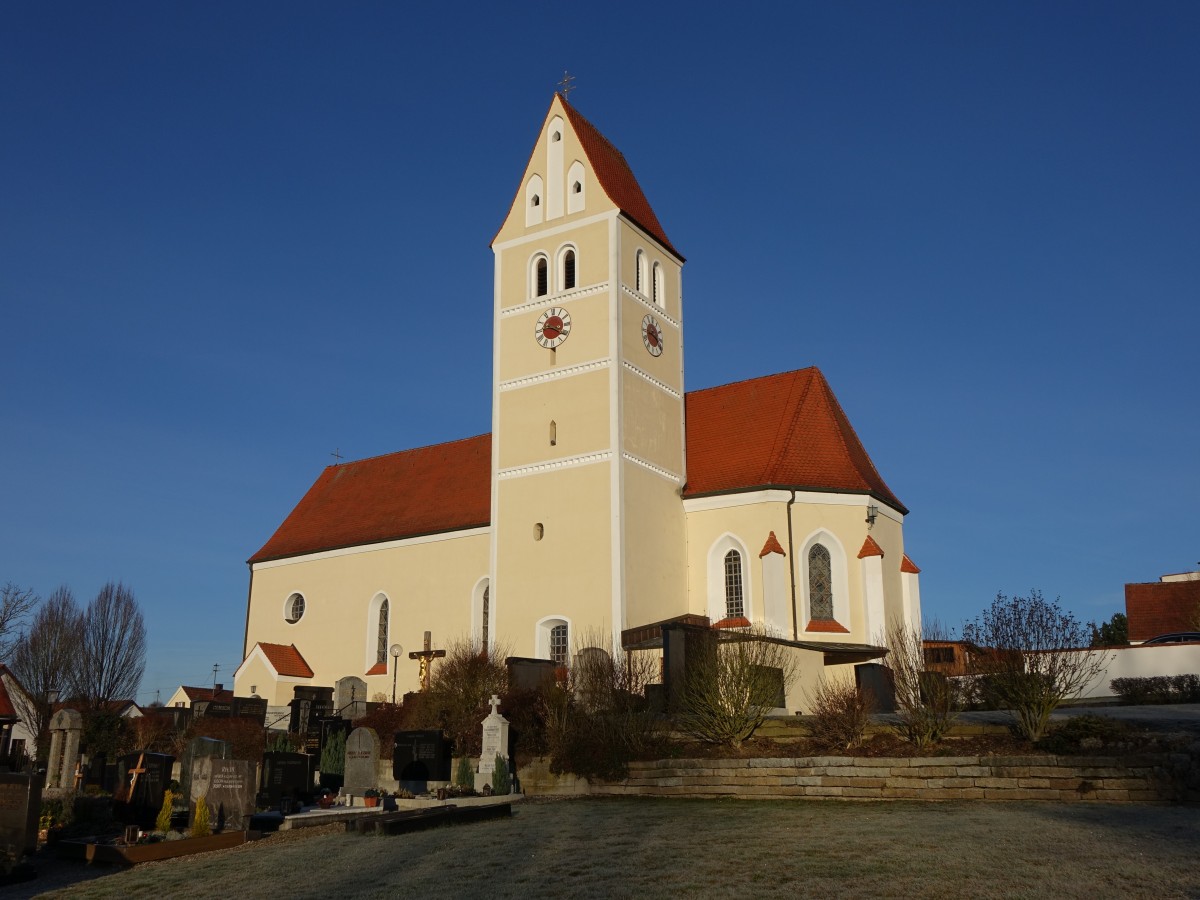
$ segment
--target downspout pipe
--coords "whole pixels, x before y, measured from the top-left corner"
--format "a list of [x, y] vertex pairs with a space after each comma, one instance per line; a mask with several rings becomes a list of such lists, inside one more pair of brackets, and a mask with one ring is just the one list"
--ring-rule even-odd
[[787, 505], [788, 558], [791, 592], [791, 605], [793, 624], [793, 640], [798, 640], [798, 615], [796, 597], [796, 582], [793, 538], [792, 507], [796, 500], [796, 490], [792, 488], [791, 497]]

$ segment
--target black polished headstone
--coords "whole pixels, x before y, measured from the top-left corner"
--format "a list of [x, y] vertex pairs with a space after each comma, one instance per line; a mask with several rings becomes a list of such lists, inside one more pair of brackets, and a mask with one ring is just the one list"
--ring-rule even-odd
[[431, 781], [450, 781], [452, 744], [437, 730], [403, 731], [395, 733], [393, 749], [393, 777], [404, 785], [413, 784], [419, 785], [419, 790], [425, 791], [424, 783]]
[[510, 689], [516, 691], [537, 690], [547, 683], [554, 681], [557, 664], [550, 660], [534, 658], [508, 657], [506, 661]]
[[265, 721], [268, 703], [264, 698], [256, 698], [234, 697], [232, 703], [232, 716], [252, 718], [260, 722]]
[[[170, 780], [174, 757], [170, 755], [147, 752], [137, 752], [122, 757], [117, 763], [118, 781], [113, 800], [113, 816], [119, 822], [148, 830], [153, 828], [162, 806], [164, 792]], [[136, 768], [144, 771], [138, 772], [134, 776]]]
[[871, 699], [873, 712], [891, 713], [896, 711], [895, 692], [892, 670], [879, 663], [862, 663], [854, 666], [856, 686]]
[[313, 788], [311, 758], [303, 753], [268, 752], [263, 755], [262, 783], [261, 788], [271, 806], [277, 806], [283, 798], [296, 798], [309, 795]]

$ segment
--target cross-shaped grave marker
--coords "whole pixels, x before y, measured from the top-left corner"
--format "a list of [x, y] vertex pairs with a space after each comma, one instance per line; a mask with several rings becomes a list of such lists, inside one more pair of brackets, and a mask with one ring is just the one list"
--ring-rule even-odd
[[139, 758], [135, 767], [129, 770], [130, 780], [128, 798], [129, 802], [133, 801], [134, 794], [139, 775], [147, 772], [144, 762], [144, 752], [139, 754]]

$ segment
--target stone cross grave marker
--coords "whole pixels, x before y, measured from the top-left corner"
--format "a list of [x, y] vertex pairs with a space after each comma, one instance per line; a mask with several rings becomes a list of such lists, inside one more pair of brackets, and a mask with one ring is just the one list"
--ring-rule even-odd
[[490, 699], [491, 711], [482, 723], [482, 749], [479, 770], [480, 776], [494, 774], [496, 755], [501, 756], [507, 763], [509, 759], [509, 731], [510, 725], [507, 719], [497, 711], [501, 700], [495, 694]]
[[347, 738], [344, 778], [344, 789], [348, 794], [361, 795], [368, 789], [377, 788], [378, 774], [378, 764], [380, 753], [380, 740], [374, 729], [360, 727], [353, 730]]

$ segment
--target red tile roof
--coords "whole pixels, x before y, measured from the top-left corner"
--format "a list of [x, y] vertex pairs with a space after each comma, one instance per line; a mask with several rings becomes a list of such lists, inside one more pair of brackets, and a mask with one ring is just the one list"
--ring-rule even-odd
[[[868, 494], [902, 513], [908, 512], [882, 480], [820, 372], [813, 367], [686, 394], [687, 497], [772, 488]], [[248, 562], [254, 563], [334, 549], [489, 525], [490, 519], [491, 435], [480, 436], [327, 467], [270, 539]]]
[[833, 633], [849, 633], [847, 628], [833, 620], [811, 620], [806, 626], [804, 630], [808, 632]]
[[374, 664], [366, 673], [367, 676], [387, 674], [387, 664], [384, 662]]
[[214, 696], [213, 687], [200, 687], [181, 685], [181, 689], [190, 701], [229, 701], [233, 699], [233, 691], [228, 689], [219, 689]]
[[8, 671], [2, 666], [0, 666], [0, 720], [15, 719], [19, 721], [19, 717], [16, 710], [13, 702], [9, 695], [3, 676]]
[[885, 553], [875, 540], [869, 534], [865, 540], [863, 545], [858, 554], [858, 558], [862, 559], [873, 556], [884, 557]]
[[268, 542], [249, 559], [251, 563], [327, 550], [488, 525], [490, 520], [491, 435], [484, 435], [327, 467]]
[[602, 188], [612, 202], [630, 219], [681, 260], [684, 259], [670, 242], [622, 153], [609, 141], [584, 117], [560, 96], [564, 109]]
[[742, 615], [735, 617], [728, 617], [715, 622], [711, 627], [715, 629], [746, 628], [751, 626], [750, 620]]
[[258, 642], [257, 646], [261, 648], [266, 657], [278, 674], [282, 676], [310, 678], [314, 676], [314, 672], [294, 645], [285, 645], [263, 642]]
[[1173, 582], [1138, 583], [1125, 585], [1125, 597], [1129, 639], [1133, 641], [1143, 641], [1165, 633], [1195, 630], [1195, 617], [1200, 615], [1200, 581], [1177, 581]]
[[908, 512], [879, 475], [821, 372], [813, 367], [687, 393], [686, 404], [688, 481], [683, 496], [692, 497], [767, 487], [867, 494], [904, 514]]
[[772, 553], [776, 553], [785, 556], [786, 554], [773, 531], [771, 531], [762, 549], [759, 554], [760, 558]]
[[907, 554], [904, 554], [902, 559], [901, 568], [902, 573], [919, 574], [921, 570], [910, 558]]

